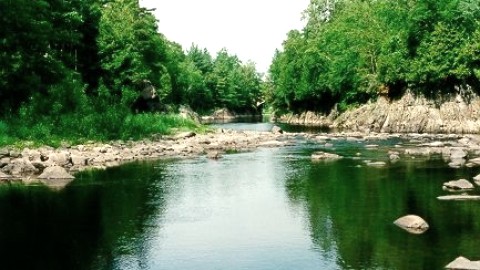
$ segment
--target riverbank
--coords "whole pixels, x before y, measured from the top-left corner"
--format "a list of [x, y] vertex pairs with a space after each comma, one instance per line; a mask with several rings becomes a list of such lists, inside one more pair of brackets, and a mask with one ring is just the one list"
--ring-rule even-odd
[[335, 130], [348, 131], [357, 131], [365, 133], [373, 132], [398, 133], [432, 133], [447, 134], [451, 133], [468, 134], [480, 134], [480, 97], [471, 91], [466, 90], [459, 94], [432, 98], [428, 98], [422, 95], [416, 95], [408, 90], [400, 99], [391, 99], [381, 96], [377, 100], [347, 111], [339, 115], [335, 112], [325, 115], [312, 112], [305, 112], [301, 114], [290, 114], [279, 117], [278, 122], [300, 125], [307, 125], [325, 127]]
[[[45, 182], [45, 179], [72, 179], [75, 173], [91, 169], [104, 169], [121, 165], [132, 161], [175, 158], [191, 158], [204, 155], [212, 159], [220, 158], [223, 153], [249, 151], [259, 147], [277, 147], [292, 144], [294, 134], [285, 134], [266, 132], [258, 132], [222, 130], [217, 130], [206, 134], [197, 134], [193, 132], [186, 132], [171, 136], [161, 135], [156, 135], [140, 141], [113, 141], [109, 143], [93, 143], [55, 148], [45, 146], [33, 149], [27, 148], [20, 149], [12, 147], [5, 147], [0, 149], [0, 182], [6, 182], [19, 181], [27, 183], [36, 182]], [[57, 168], [53, 174], [47, 174], [47, 168]]]
[[377, 166], [386, 166], [388, 162], [394, 163], [401, 158], [429, 157], [436, 155], [441, 156], [450, 167], [455, 168], [480, 166], [480, 136], [476, 135], [442, 134], [401, 134], [373, 133], [367, 134], [358, 132], [344, 133], [286, 133], [275, 127], [272, 132], [240, 131], [219, 129], [203, 134], [197, 134], [193, 132], [186, 132], [171, 136], [161, 135], [156, 135], [140, 141], [113, 141], [109, 143], [93, 143], [55, 148], [46, 146], [35, 148], [20, 148], [8, 147], [0, 148], [0, 182], [46, 183], [53, 179], [74, 179], [73, 175], [84, 170], [101, 169], [118, 166], [130, 162], [144, 160], [187, 158], [203, 156], [213, 159], [221, 158], [222, 154], [229, 153], [250, 151], [262, 147], [280, 147], [305, 143], [315, 144], [319, 148], [334, 153], [337, 144], [347, 142], [358, 143], [360, 146], [376, 150], [383, 141], [394, 140], [398, 143], [383, 150], [388, 152], [388, 156], [379, 156], [377, 164], [374, 159], [370, 164]]

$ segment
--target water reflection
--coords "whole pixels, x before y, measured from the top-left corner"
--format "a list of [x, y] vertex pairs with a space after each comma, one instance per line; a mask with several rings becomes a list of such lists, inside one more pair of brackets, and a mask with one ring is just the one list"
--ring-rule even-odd
[[[288, 177], [287, 186], [289, 197], [296, 204], [303, 203], [308, 214], [312, 239], [321, 252], [336, 253], [337, 261], [342, 269], [440, 269], [454, 258], [462, 254], [473, 257], [478, 256], [475, 252], [480, 248], [479, 242], [472, 235], [480, 234], [480, 225], [474, 221], [480, 219], [480, 210], [477, 203], [444, 203], [435, 199], [441, 192], [441, 183], [447, 179], [454, 179], [460, 176], [468, 176], [473, 173], [467, 170], [461, 171], [449, 169], [439, 160], [405, 160], [397, 164], [383, 168], [361, 167], [361, 160], [346, 159], [333, 163], [311, 163], [307, 160], [293, 162], [296, 168], [302, 172]], [[424, 235], [408, 235], [391, 224], [396, 218], [410, 213], [417, 214], [427, 219], [432, 228]]]
[[[278, 149], [263, 149], [250, 153], [227, 155], [221, 160], [198, 159], [148, 162], [132, 164], [100, 172], [83, 174], [64, 189], [56, 191], [40, 186], [0, 186], [0, 259], [3, 269], [256, 269], [440, 269], [455, 257], [461, 255], [475, 259], [480, 246], [476, 238], [480, 231], [480, 210], [478, 202], [439, 202], [435, 197], [445, 194], [440, 185], [446, 180], [471, 177], [479, 173], [474, 169], [455, 170], [446, 167], [442, 160], [405, 159], [382, 168], [365, 167], [364, 159], [386, 160], [386, 147], [368, 151], [359, 143], [339, 142], [334, 145], [335, 151], [347, 158], [332, 163], [312, 162], [309, 156], [320, 147], [314, 144]], [[423, 235], [409, 235], [392, 224], [395, 219], [406, 214], [418, 214], [430, 223], [430, 229]]]
[[53, 191], [47, 187], [39, 186], [0, 186], [0, 259], [3, 269], [141, 269], [140, 267], [126, 268], [120, 266], [127, 261], [131, 263], [144, 261], [145, 251], [149, 249], [149, 237], [152, 233], [149, 229], [156, 226], [152, 222], [153, 218], [162, 211], [162, 190], [152, 189], [161, 178], [157, 177], [159, 170], [150, 170], [146, 167], [138, 168], [139, 164], [132, 164], [124, 167], [98, 173], [94, 175], [83, 174], [75, 183], [60, 191]]
[[169, 182], [175, 183], [166, 202], [168, 210], [162, 218], [162, 229], [154, 243], [155, 259], [152, 263], [152, 269], [293, 269], [297, 268], [312, 269], [320, 267], [324, 269], [334, 269], [332, 262], [320, 259], [317, 253], [311, 249], [310, 239], [304, 225], [303, 215], [300, 209], [290, 205], [284, 193], [284, 184], [285, 174], [288, 169], [283, 162], [285, 156], [280, 149], [274, 149], [226, 156], [222, 161], [202, 160], [183, 161], [168, 168]]

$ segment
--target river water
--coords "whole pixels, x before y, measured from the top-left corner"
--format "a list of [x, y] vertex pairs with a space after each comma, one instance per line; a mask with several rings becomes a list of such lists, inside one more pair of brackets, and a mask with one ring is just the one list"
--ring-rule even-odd
[[[440, 185], [447, 180], [471, 177], [479, 173], [478, 169], [449, 169], [440, 158], [426, 159], [406, 159], [379, 169], [365, 166], [364, 160], [387, 161], [387, 148], [399, 141], [381, 141], [377, 149], [366, 149], [363, 142], [335, 141], [333, 148], [326, 149], [314, 143], [302, 142], [292, 147], [257, 150], [249, 153], [230, 154], [219, 160], [210, 160], [203, 157], [189, 160], [170, 160], [134, 163], [104, 171], [83, 173], [63, 190], [55, 190], [42, 186], [0, 185], [0, 269], [278, 269], [442, 269], [448, 262], [461, 255], [473, 259], [480, 259], [480, 202], [439, 202], [435, 197], [445, 194]], [[406, 214], [416, 214], [425, 218], [431, 227], [424, 235], [411, 235], [391, 224], [395, 219]], [[316, 150], [333, 151], [347, 157], [335, 162], [312, 162], [309, 155]], [[269, 124], [230, 124], [229, 128], [267, 130]]]

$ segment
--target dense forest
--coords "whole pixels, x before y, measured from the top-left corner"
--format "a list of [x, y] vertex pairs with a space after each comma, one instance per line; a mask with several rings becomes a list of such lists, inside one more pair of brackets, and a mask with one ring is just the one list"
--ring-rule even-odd
[[460, 87], [471, 87], [478, 92], [480, 79], [480, 0], [312, 0], [304, 14], [306, 25], [302, 31], [290, 31], [282, 49], [277, 51], [270, 69], [267, 99], [280, 112], [310, 110], [328, 112], [337, 104], [340, 111], [364, 102], [379, 95], [387, 95], [391, 98], [398, 97], [407, 89], [430, 97], [455, 92]]
[[[261, 99], [261, 78], [252, 62], [244, 63], [224, 49], [213, 56], [206, 50], [194, 45], [186, 50], [157, 31], [157, 21], [151, 11], [141, 7], [138, 0], [0, 0], [0, 25], [0, 145], [17, 140], [47, 141], [56, 136], [64, 138], [109, 139], [140, 137], [150, 134], [166, 132], [168, 128], [189, 123], [169, 115], [181, 105], [187, 105], [196, 111], [208, 114], [216, 108], [226, 108], [239, 113], [254, 112], [256, 103]], [[150, 82], [156, 89], [158, 99], [162, 106], [157, 106], [154, 111], [167, 114], [135, 114], [133, 107], [146, 82]]]

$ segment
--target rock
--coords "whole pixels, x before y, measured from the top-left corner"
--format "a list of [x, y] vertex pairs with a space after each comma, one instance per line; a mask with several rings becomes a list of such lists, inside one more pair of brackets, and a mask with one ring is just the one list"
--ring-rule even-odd
[[2, 171], [15, 177], [25, 177], [33, 175], [37, 173], [38, 169], [32, 165], [32, 164], [28, 159], [20, 158], [16, 158], [18, 159], [13, 159], [9, 164], [2, 168]]
[[474, 187], [474, 185], [467, 180], [465, 179], [459, 179], [461, 180], [451, 181], [447, 182], [443, 184], [443, 187], [447, 189], [456, 190], [464, 190], [473, 189]]
[[432, 142], [428, 144], [430, 147], [444, 147], [445, 145], [444, 143], [439, 141], [434, 141], [436, 142]]
[[393, 162], [393, 163], [399, 161], [397, 160], [401, 160], [400, 159], [399, 155], [393, 154], [392, 153], [389, 157], [390, 161]]
[[425, 220], [418, 216], [414, 215], [408, 215], [395, 220], [394, 223], [395, 225], [413, 234], [421, 234], [428, 230], [429, 226]]
[[474, 159], [470, 159], [469, 162], [475, 164], [476, 165], [480, 165], [480, 158], [472, 158]]
[[55, 153], [50, 153], [48, 156], [48, 160], [54, 163], [59, 166], [66, 166], [70, 164], [70, 154], [67, 152], [59, 152]]
[[74, 176], [70, 175], [63, 167], [57, 166], [52, 166], [44, 169], [44, 171], [36, 178], [41, 179], [74, 179]]
[[9, 164], [10, 162], [10, 158], [8, 157], [2, 157], [4, 158], [0, 158], [0, 168], [1, 168]]
[[175, 139], [183, 139], [190, 138], [196, 136], [196, 133], [192, 132], [182, 132], [184, 133], [180, 133], [175, 136]]
[[0, 148], [0, 158], [7, 157], [9, 157], [9, 151], [10, 153], [9, 149], [5, 148]]
[[216, 160], [221, 158], [222, 156], [222, 154], [218, 151], [210, 151], [212, 152], [208, 152], [206, 156], [207, 158]]
[[1, 171], [0, 172], [0, 180], [10, 179], [13, 177], [11, 176], [6, 174]]
[[88, 159], [86, 157], [79, 155], [71, 155], [71, 160], [73, 165], [76, 166], [83, 166], [87, 165], [87, 163]]
[[461, 149], [452, 149], [450, 153], [450, 157], [452, 160], [455, 159], [462, 159], [466, 157], [467, 157], [468, 153], [465, 151]]
[[405, 149], [405, 153], [406, 155], [417, 156], [429, 156], [431, 153], [429, 148], [412, 148], [408, 149]]
[[450, 263], [444, 267], [447, 269], [454, 270], [480, 270], [480, 261], [471, 261], [468, 259], [464, 257], [460, 256]]
[[312, 160], [337, 160], [343, 158], [339, 155], [330, 153], [322, 152], [316, 152], [311, 155]]
[[275, 125], [274, 127], [273, 125], [271, 132], [275, 134], [283, 134], [283, 131], [279, 126]]
[[191, 109], [188, 105], [181, 105], [179, 109], [179, 116], [185, 119], [189, 119], [195, 121], [193, 122], [200, 123], [201, 121], [201, 120], [198, 114]]
[[22, 156], [20, 151], [17, 150], [17, 149], [13, 149], [9, 151], [9, 156], [12, 158], [20, 158]]
[[285, 143], [278, 141], [265, 141], [267, 142], [262, 142], [258, 144], [258, 146], [265, 147], [277, 147], [284, 146], [285, 144]]
[[22, 152], [21, 154], [23, 158], [29, 159], [30, 161], [39, 160], [41, 159], [41, 153], [37, 150], [31, 150], [27, 148], [25, 148]]
[[472, 179], [474, 180], [476, 185], [480, 186], [480, 174], [476, 176]]
[[220, 109], [214, 112], [212, 116], [215, 120], [226, 120], [235, 118], [235, 115], [228, 110], [229, 109], [224, 108], [222, 109]]
[[365, 145], [365, 148], [370, 149], [374, 148], [378, 148], [379, 146], [380, 145], [372, 144], [368, 144], [370, 145]]
[[386, 166], [386, 162], [380, 161], [376, 162], [366, 162], [366, 165], [372, 167], [382, 167]]
[[448, 165], [449, 167], [454, 168], [459, 168], [463, 167], [466, 163], [466, 160], [462, 158], [458, 158], [460, 159], [452, 159], [450, 163]]
[[467, 201], [472, 200], [477, 201], [475, 200], [480, 200], [480, 196], [474, 195], [448, 195], [444, 196], [440, 196], [436, 198], [439, 200], [446, 201]]

